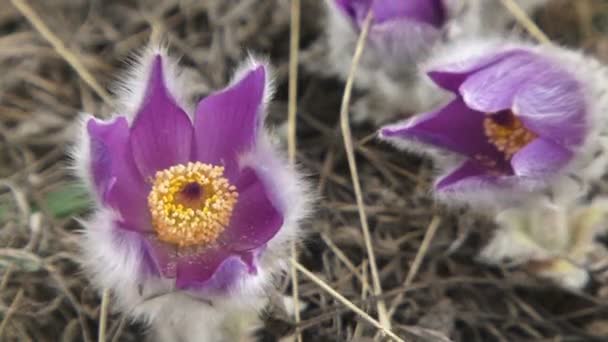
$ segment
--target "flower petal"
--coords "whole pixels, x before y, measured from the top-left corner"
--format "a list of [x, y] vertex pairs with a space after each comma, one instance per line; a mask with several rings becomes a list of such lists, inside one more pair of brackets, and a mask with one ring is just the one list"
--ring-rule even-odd
[[434, 26], [438, 28], [442, 26], [445, 21], [445, 11], [442, 0], [411, 0], [405, 1], [383, 0], [336, 0], [337, 6], [349, 16], [356, 20], [357, 23], [361, 24], [371, 7], [374, 13], [374, 19], [375, 23], [380, 23], [398, 18], [407, 18]]
[[437, 181], [434, 188], [438, 191], [450, 191], [455, 188], [459, 188], [468, 183], [468, 185], [472, 187], [477, 186], [492, 186], [497, 184], [497, 177], [489, 173], [487, 169], [474, 161], [470, 160], [465, 162], [460, 166], [453, 170], [448, 174]]
[[151, 229], [147, 200], [148, 188], [142, 179], [136, 167], [131, 154], [129, 140], [129, 129], [127, 121], [124, 117], [118, 117], [113, 122], [105, 123], [90, 119], [87, 124], [87, 130], [90, 138], [91, 158], [91, 169], [95, 186], [102, 202], [112, 208], [120, 214], [120, 227], [131, 230], [142, 231], [150, 231]]
[[181, 257], [177, 265], [176, 286], [179, 289], [186, 289], [190, 288], [203, 287], [208, 290], [224, 291], [230, 288], [239, 278], [249, 274], [255, 274], [257, 270], [254, 264], [254, 259], [251, 253], [247, 253], [243, 255], [235, 254], [230, 254], [225, 248], [220, 247], [207, 249], [203, 252]]
[[511, 162], [515, 175], [520, 176], [528, 176], [532, 177], [545, 175], [554, 173], [558, 171], [572, 159], [573, 153], [565, 148], [546, 139], [538, 138], [527, 145], [513, 156]]
[[582, 143], [589, 125], [586, 119], [587, 106], [584, 91], [580, 82], [565, 71], [552, 67], [537, 71], [533, 79], [520, 87], [513, 102], [513, 112], [520, 118], [527, 128], [542, 136], [566, 147], [578, 146]]
[[235, 184], [239, 193], [238, 201], [234, 209], [230, 224], [220, 239], [232, 250], [237, 251], [246, 251], [258, 248], [275, 236], [283, 224], [283, 216], [273, 205], [268, 196], [266, 188], [254, 170], [250, 168], [245, 168], [238, 179]]
[[481, 112], [492, 113], [511, 108], [513, 103], [514, 98], [520, 87], [533, 78], [539, 72], [551, 66], [548, 61], [535, 54], [524, 52], [505, 58], [494, 64], [472, 74], [465, 80], [459, 88], [460, 93], [468, 107]]
[[335, 0], [335, 3], [338, 9], [344, 12], [345, 14], [356, 22], [364, 20], [365, 14], [371, 5], [372, 0]]
[[248, 150], [254, 144], [258, 130], [262, 123], [262, 115], [264, 96], [266, 84], [266, 72], [265, 67], [260, 65], [250, 71], [237, 83], [217, 93], [211, 95], [202, 100], [197, 107], [194, 123], [195, 131], [195, 151], [194, 155], [196, 160], [217, 165], [222, 163], [226, 168], [229, 175], [236, 165], [236, 159], [239, 154]]
[[471, 58], [442, 66], [430, 70], [427, 74], [438, 86], [450, 91], [456, 92], [463, 83], [470, 75], [483, 69], [491, 66], [507, 58], [519, 55], [526, 52], [522, 50], [511, 50], [491, 55], [487, 55], [480, 57]]
[[500, 160], [504, 159], [498, 150], [488, 142], [483, 127], [484, 114], [470, 109], [463, 103], [462, 99], [458, 98], [439, 110], [420, 115], [404, 122], [382, 128], [380, 132], [381, 136], [387, 138], [397, 138], [415, 141], [427, 144], [446, 150], [454, 152], [473, 158], [479, 155], [487, 157], [493, 160]]
[[373, 2], [372, 9], [374, 12], [375, 23], [379, 23], [397, 18], [409, 18], [409, 19], [432, 25], [437, 28], [441, 27], [445, 20], [445, 11], [443, 7], [442, 0], [415, 0], [405, 1], [383, 0], [377, 0]]
[[156, 172], [174, 165], [190, 161], [193, 129], [189, 117], [179, 105], [168, 91], [164, 77], [162, 56], [156, 56], [153, 62], [145, 95], [139, 110], [136, 116], [131, 129], [131, 148], [136, 165], [144, 179], [148, 179], [154, 176]]
[[152, 260], [158, 274], [166, 278], [175, 278], [177, 273], [178, 255], [178, 250], [177, 246], [163, 242], [157, 239], [155, 235], [147, 233], [145, 241], [145, 249], [150, 259]]

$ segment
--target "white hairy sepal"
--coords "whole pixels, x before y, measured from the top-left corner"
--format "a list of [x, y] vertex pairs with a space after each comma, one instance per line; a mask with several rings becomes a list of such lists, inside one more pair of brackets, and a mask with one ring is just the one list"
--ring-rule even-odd
[[[425, 70], [440, 70], [445, 66], [460, 62], [472, 61], [484, 56], [493, 55], [512, 49], [527, 50], [538, 54], [553, 62], [557, 66], [565, 70], [583, 86], [583, 95], [586, 99], [588, 130], [583, 143], [573, 149], [574, 157], [568, 164], [553, 175], [542, 179], [522, 178], [515, 180], [514, 186], [493, 187], [484, 183], [474, 184], [469, 182], [460, 187], [451, 187], [449, 191], [439, 191], [433, 192], [441, 202], [454, 205], [468, 204], [477, 209], [484, 210], [498, 211], [535, 196], [549, 196], [557, 202], [569, 203], [584, 195], [591, 184], [598, 180], [605, 172], [608, 162], [608, 123], [603, 117], [608, 110], [608, 94], [605, 90], [608, 85], [608, 70], [598, 61], [579, 52], [549, 45], [537, 45], [517, 40], [506, 40], [502, 38], [480, 39], [457, 41], [437, 49], [430, 60], [425, 65]], [[438, 182], [467, 159], [426, 145], [400, 139], [381, 137], [398, 148], [431, 157], [435, 163]], [[451, 99], [445, 101], [446, 105]]]
[[582, 204], [578, 203], [558, 204], [547, 198], [540, 198], [520, 204], [522, 205], [502, 211], [495, 218], [498, 228], [492, 239], [480, 253], [479, 260], [485, 263], [513, 267], [521, 267], [541, 277], [547, 278], [566, 288], [582, 288], [590, 278], [587, 270], [593, 262], [593, 253], [606, 249], [594, 240], [599, 233], [606, 231], [606, 215], [608, 211], [608, 202], [604, 199], [598, 199], [590, 203]]

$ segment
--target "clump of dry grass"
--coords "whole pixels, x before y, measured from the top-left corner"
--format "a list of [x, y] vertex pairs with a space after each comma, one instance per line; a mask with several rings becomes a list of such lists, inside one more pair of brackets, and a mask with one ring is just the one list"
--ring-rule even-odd
[[[276, 68], [278, 91], [270, 116], [276, 123], [286, 119], [290, 5], [288, 0], [198, 0], [111, 1], [59, 0], [51, 2], [29, 0], [32, 10], [80, 64], [81, 69], [48, 41], [17, 8], [7, 2], [0, 10], [0, 169], [0, 341], [93, 341], [97, 336], [101, 302], [79, 270], [76, 238], [79, 227], [74, 218], [88, 213], [87, 197], [69, 174], [65, 152], [70, 143], [77, 114], [83, 110], [103, 117], [113, 111], [112, 103], [81, 77], [83, 68], [105, 90], [130, 52], [146, 43], [153, 31], [163, 33], [190, 73], [199, 80], [197, 89], [190, 89], [194, 98], [225, 85], [232, 69], [248, 50], [269, 55]], [[313, 234], [300, 249], [300, 263], [339, 293], [377, 319], [378, 300], [393, 308], [392, 330], [407, 340], [434, 341], [442, 334], [456, 341], [602, 340], [608, 338], [608, 289], [602, 285], [600, 274], [584, 293], [568, 292], [510, 270], [491, 268], [475, 263], [474, 258], [493, 225], [464, 212], [448, 212], [436, 207], [427, 192], [431, 169], [429, 162], [397, 152], [370, 139], [375, 127], [353, 127], [353, 143], [382, 293], [381, 298], [375, 295], [365, 239], [361, 235], [359, 215], [338, 122], [343, 83], [310, 75], [301, 69], [298, 85], [298, 162], [309, 172], [322, 198], [316, 215], [307, 225]], [[608, 7], [602, 0], [554, 1], [536, 18], [550, 38], [562, 43], [583, 48], [608, 62]], [[377, 331], [308, 278], [299, 275], [299, 293], [304, 309], [298, 326], [304, 340], [369, 340]], [[286, 314], [279, 299], [267, 314], [263, 335], [269, 340], [295, 334], [294, 319]], [[307, 47], [320, 33], [318, 1], [302, 1], [301, 48]], [[109, 313], [107, 340], [136, 341], [142, 337], [142, 328], [126, 321], [118, 313]], [[430, 222], [440, 223], [423, 257], [416, 258]], [[280, 285], [280, 292], [291, 295], [289, 275]], [[415, 259], [418, 270], [410, 273]]]

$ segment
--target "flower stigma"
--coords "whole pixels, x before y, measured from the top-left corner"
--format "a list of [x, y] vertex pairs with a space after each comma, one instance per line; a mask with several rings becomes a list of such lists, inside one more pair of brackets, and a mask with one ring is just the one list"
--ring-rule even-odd
[[180, 246], [207, 245], [214, 243], [229, 223], [235, 205], [238, 199], [238, 193], [236, 189], [224, 176], [224, 167], [196, 162], [190, 162], [186, 164], [180, 164], [157, 172], [153, 181], [152, 189], [148, 196], [148, 204], [152, 219], [153, 226], [159, 240]]
[[535, 133], [527, 129], [520, 120], [510, 111], [502, 111], [497, 113], [488, 115], [483, 121], [484, 133], [488, 139], [488, 141], [504, 154], [505, 160], [510, 160], [512, 156], [537, 137]]

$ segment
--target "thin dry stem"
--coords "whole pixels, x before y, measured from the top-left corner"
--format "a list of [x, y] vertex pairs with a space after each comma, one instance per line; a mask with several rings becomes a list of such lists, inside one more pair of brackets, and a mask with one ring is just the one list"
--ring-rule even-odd
[[338, 246], [336, 246], [329, 236], [323, 233], [321, 237], [325, 243], [332, 251], [345, 265], [353, 275], [359, 279], [364, 289], [370, 287], [366, 280], [363, 276], [357, 269], [357, 268]]
[[78, 56], [68, 49], [58, 36], [53, 33], [34, 9], [24, 0], [10, 0], [13, 4], [21, 13], [34, 27], [51, 45], [55, 50], [77, 73], [107, 104], [112, 105], [113, 102], [109, 94], [96, 80], [84, 65]]
[[[356, 199], [359, 215], [367, 252], [370, 263], [374, 294], [381, 297], [382, 291], [375, 255], [371, 239], [365, 207], [357, 169], [349, 120], [349, 112], [350, 100], [355, 77], [360, 58], [364, 50], [367, 37], [373, 17], [372, 11], [370, 11], [366, 18], [359, 36], [346, 83], [341, 106], [340, 117], [340, 121], [344, 143]], [[385, 301], [379, 300], [377, 304], [379, 319], [382, 324], [387, 330], [391, 330], [391, 324], [387, 313]]]
[[103, 292], [102, 296], [99, 323], [98, 342], [105, 342], [106, 340], [107, 319], [110, 297], [110, 291], [107, 287]]
[[[298, 62], [300, 27], [300, 0], [292, 0], [290, 14], [290, 44], [289, 67], [288, 110], [288, 156], [291, 167], [295, 167], [297, 142], [296, 135], [297, 94]], [[294, 314], [296, 325], [300, 323], [301, 318], [300, 315], [299, 292], [298, 276], [295, 268], [292, 264], [291, 270], [292, 292], [294, 307]], [[292, 258], [297, 259], [297, 253], [296, 242], [292, 241], [290, 246]], [[296, 331], [296, 338], [298, 342], [302, 342], [302, 335], [298, 328]]]
[[291, 259], [291, 263], [295, 268], [320, 287], [355, 313], [374, 326], [379, 329], [382, 333], [396, 341], [403, 342], [405, 341], [388, 329], [368, 314], [332, 288], [322, 280], [309, 271], [295, 260]]
[[116, 329], [113, 337], [112, 338], [111, 342], [118, 342], [121, 338], [122, 333], [125, 326], [127, 322], [127, 316], [123, 315]]
[[536, 39], [540, 42], [544, 44], [550, 44], [551, 42], [548, 37], [521, 8], [514, 0], [501, 0], [501, 1], [505, 7], [526, 30]]
[[0, 338], [2, 338], [3, 334], [8, 323], [11, 317], [16, 310], [23, 296], [23, 291], [24, 290], [20, 289], [15, 296], [6, 313], [1, 323], [0, 324]]
[[299, 49], [300, 23], [300, 0], [292, 0], [291, 5], [290, 38], [289, 72], [288, 105], [288, 152], [289, 160], [292, 166], [295, 164], [297, 143], [296, 138], [296, 125], [297, 103], [297, 91], [298, 71]]
[[[431, 242], [440, 224], [441, 220], [440, 216], [434, 216], [426, 231], [425, 235], [414, 260], [409, 270], [404, 283], [403, 287], [407, 289], [411, 284], [418, 271], [423, 260], [427, 252]], [[389, 311], [389, 317], [392, 317], [399, 303], [401, 303], [403, 299], [405, 292], [402, 292], [395, 298], [391, 307]]]

